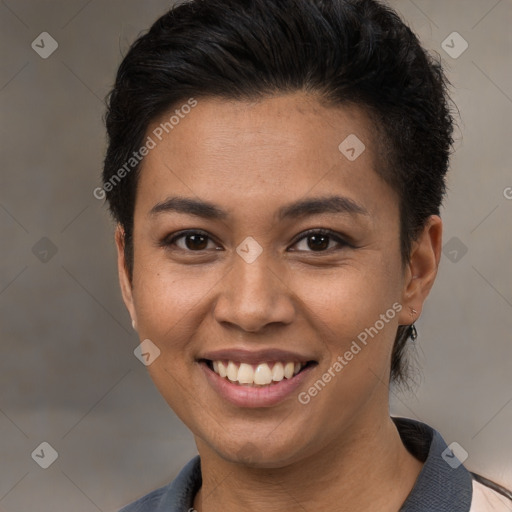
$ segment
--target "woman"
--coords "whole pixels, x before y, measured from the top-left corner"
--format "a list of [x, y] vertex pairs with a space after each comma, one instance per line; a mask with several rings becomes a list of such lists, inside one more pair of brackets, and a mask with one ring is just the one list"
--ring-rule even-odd
[[439, 216], [452, 138], [452, 124], [444, 74], [394, 12], [373, 0], [194, 0], [171, 10], [134, 44], [120, 66], [107, 113], [109, 145], [105, 162], [103, 189], [115, 220], [120, 282], [126, 306], [142, 342], [138, 350], [162, 396], [193, 433], [199, 453], [170, 484], [125, 507], [123, 511], [311, 510], [338, 511], [458, 511], [511, 510], [510, 492], [466, 470], [436, 430], [420, 422], [388, 415], [389, 384], [407, 381], [404, 350], [435, 279], [440, 258], [443, 225]]

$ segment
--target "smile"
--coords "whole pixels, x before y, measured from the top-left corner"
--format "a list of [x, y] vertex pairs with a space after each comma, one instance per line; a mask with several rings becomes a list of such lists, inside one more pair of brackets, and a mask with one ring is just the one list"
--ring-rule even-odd
[[[318, 364], [315, 360], [291, 360], [292, 354], [276, 354], [276, 359], [266, 358], [258, 361], [255, 354], [245, 357], [240, 353], [239, 357], [225, 358], [219, 354], [211, 359], [203, 358], [197, 360], [212, 390], [224, 400], [238, 407], [246, 408], [269, 407], [275, 406], [287, 398], [293, 396], [297, 389], [302, 384], [309, 374]], [[232, 351], [230, 355], [234, 355]]]
[[251, 364], [229, 360], [215, 360], [217, 361], [205, 360], [208, 367], [221, 377], [233, 383], [246, 386], [257, 387], [266, 386], [274, 384], [286, 379], [291, 379], [312, 362], [296, 362], [292, 361], [284, 362], [279, 361], [275, 362], [264, 362], [257, 364]]

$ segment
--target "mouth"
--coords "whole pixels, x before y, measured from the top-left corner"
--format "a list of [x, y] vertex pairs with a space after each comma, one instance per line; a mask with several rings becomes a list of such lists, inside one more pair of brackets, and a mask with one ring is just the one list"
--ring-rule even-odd
[[256, 351], [250, 351], [238, 349], [228, 349], [203, 354], [196, 360], [203, 373], [210, 388], [222, 399], [237, 407], [246, 408], [266, 408], [275, 406], [288, 398], [293, 397], [293, 394], [319, 363], [315, 360], [299, 354], [275, 349]]
[[199, 362], [207, 366], [213, 372], [221, 378], [235, 385], [254, 388], [260, 388], [277, 385], [284, 380], [291, 380], [306, 369], [317, 364], [316, 361], [265, 361], [256, 364], [223, 359], [216, 360], [204, 359], [200, 359]]

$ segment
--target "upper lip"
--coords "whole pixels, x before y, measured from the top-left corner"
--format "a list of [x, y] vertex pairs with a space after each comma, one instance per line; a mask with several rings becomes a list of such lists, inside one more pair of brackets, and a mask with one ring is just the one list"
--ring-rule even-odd
[[201, 355], [198, 359], [205, 359], [213, 361], [229, 360], [243, 363], [254, 364], [265, 362], [288, 362], [290, 361], [304, 363], [315, 359], [295, 352], [278, 349], [251, 350], [230, 348], [228, 349], [223, 349], [207, 352]]

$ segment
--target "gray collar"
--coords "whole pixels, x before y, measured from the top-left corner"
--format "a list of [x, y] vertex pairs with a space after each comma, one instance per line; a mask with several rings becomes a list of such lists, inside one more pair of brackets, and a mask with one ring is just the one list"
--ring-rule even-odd
[[[399, 512], [469, 512], [472, 498], [472, 477], [463, 465], [455, 465], [452, 452], [446, 453], [447, 445], [439, 433], [428, 425], [414, 420], [402, 418], [392, 418], [404, 444], [410, 452], [424, 463], [423, 467], [414, 486]], [[186, 464], [175, 479], [168, 485], [156, 490], [121, 510], [120, 512], [188, 512], [193, 506], [194, 497], [202, 483], [200, 464], [200, 457], [196, 456]], [[450, 461], [451, 465], [443, 458], [442, 453]]]
[[471, 506], [472, 496], [472, 477], [465, 467], [454, 457], [439, 432], [424, 423], [404, 418], [392, 418], [400, 434], [403, 443], [410, 452], [425, 464], [416, 481], [414, 486], [399, 512], [425, 512], [429, 511], [444, 512], [468, 512]]

